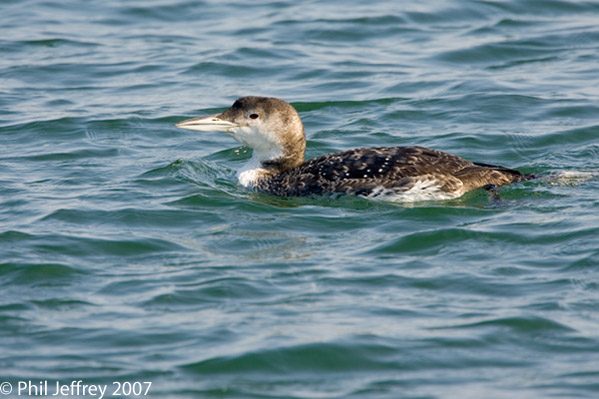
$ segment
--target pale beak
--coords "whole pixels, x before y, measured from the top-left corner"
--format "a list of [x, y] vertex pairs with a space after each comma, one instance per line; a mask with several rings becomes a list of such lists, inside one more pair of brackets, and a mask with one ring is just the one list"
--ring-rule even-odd
[[232, 133], [234, 129], [239, 127], [239, 125], [221, 118], [222, 113], [217, 115], [212, 115], [194, 118], [190, 119], [180, 122], [175, 125], [176, 127], [186, 129], [198, 131], [215, 131], [228, 133]]

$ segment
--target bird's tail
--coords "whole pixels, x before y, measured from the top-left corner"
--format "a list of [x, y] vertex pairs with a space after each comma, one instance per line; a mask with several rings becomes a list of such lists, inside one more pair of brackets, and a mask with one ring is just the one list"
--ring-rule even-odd
[[531, 180], [537, 179], [540, 175], [533, 173], [526, 174], [514, 169], [504, 167], [496, 165], [474, 162], [475, 165], [496, 170], [501, 172], [512, 177], [512, 183], [514, 183]]

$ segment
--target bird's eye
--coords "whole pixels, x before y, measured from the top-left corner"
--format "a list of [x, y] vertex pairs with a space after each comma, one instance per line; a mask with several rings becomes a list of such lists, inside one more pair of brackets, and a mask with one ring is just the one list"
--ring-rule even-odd
[[252, 119], [256, 119], [260, 116], [256, 113], [253, 113], [248, 116]]

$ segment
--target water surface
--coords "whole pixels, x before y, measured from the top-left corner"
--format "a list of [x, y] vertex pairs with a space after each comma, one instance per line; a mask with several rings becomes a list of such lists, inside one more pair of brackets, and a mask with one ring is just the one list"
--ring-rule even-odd
[[[357, 2], [109, 1], [105, 2], [21, 0], [0, 4], [0, 204], [0, 381], [13, 385], [28, 380], [68, 383], [79, 378], [88, 384], [151, 381], [150, 398], [595, 398], [599, 389], [599, 7], [595, 1], [507, 1]], [[187, 117], [224, 110], [237, 97], [250, 94], [276, 96], [293, 103], [304, 120], [308, 138], [307, 157], [365, 146], [420, 145], [451, 152], [475, 161], [495, 163], [543, 175], [541, 179], [502, 188], [498, 202], [481, 189], [453, 201], [395, 204], [352, 198], [282, 199], [246, 191], [235, 182], [234, 173], [251, 155], [225, 135], [177, 130], [173, 124]]]

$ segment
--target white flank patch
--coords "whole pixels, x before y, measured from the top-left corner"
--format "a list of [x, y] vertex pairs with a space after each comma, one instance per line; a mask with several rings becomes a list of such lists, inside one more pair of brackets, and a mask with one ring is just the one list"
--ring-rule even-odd
[[382, 187], [375, 188], [371, 194], [363, 197], [370, 199], [380, 200], [392, 202], [414, 202], [421, 201], [446, 200], [456, 198], [462, 195], [463, 193], [459, 191], [455, 192], [449, 192], [442, 190], [441, 186], [437, 180], [419, 180], [412, 186], [408, 188], [401, 188], [389, 189]]

